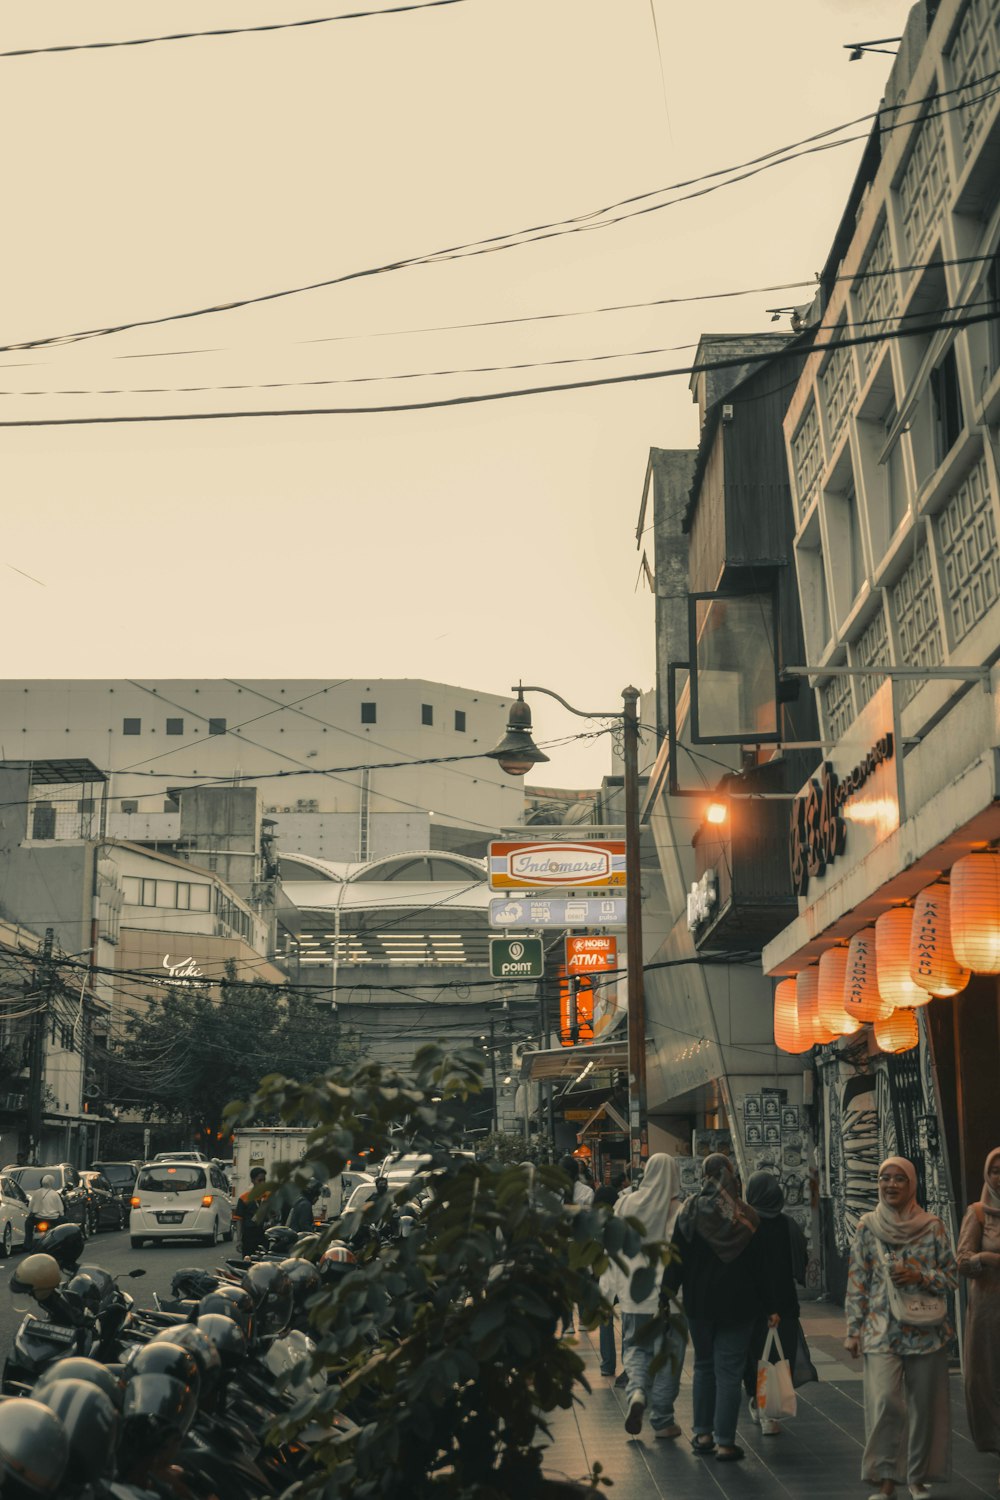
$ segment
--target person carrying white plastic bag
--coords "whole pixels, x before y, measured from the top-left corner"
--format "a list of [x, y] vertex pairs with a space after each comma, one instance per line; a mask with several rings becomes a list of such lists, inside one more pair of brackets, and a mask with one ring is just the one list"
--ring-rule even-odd
[[[757, 1368], [756, 1393], [756, 1408], [761, 1425], [795, 1417], [797, 1412], [797, 1403], [790, 1364], [785, 1357], [777, 1327], [771, 1326], [769, 1330]], [[778, 1354], [777, 1360], [772, 1360], [772, 1349]]]

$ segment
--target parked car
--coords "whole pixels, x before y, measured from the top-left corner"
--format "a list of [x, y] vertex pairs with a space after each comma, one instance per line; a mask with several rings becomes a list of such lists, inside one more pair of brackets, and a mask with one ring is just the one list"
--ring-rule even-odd
[[13, 1248], [24, 1245], [26, 1233], [26, 1223], [28, 1212], [28, 1199], [15, 1180], [9, 1174], [0, 1174], [0, 1252], [5, 1258], [10, 1256]]
[[125, 1228], [130, 1211], [130, 1203], [127, 1207], [120, 1195], [116, 1194], [109, 1180], [101, 1173], [94, 1171], [84, 1171], [79, 1175], [89, 1195], [91, 1212], [90, 1229], [93, 1234], [101, 1228], [111, 1228], [119, 1231]]
[[147, 1240], [154, 1242], [181, 1237], [196, 1237], [208, 1244], [217, 1244], [221, 1239], [232, 1240], [232, 1209], [227, 1183], [221, 1171], [211, 1163], [175, 1159], [148, 1163], [140, 1170], [131, 1200], [130, 1233], [133, 1248], [138, 1248]]
[[93, 1173], [99, 1173], [106, 1178], [116, 1196], [119, 1197], [127, 1214], [136, 1177], [143, 1162], [135, 1160], [105, 1161], [92, 1161], [87, 1170]]
[[90, 1198], [77, 1170], [69, 1162], [50, 1165], [17, 1167], [9, 1171], [7, 1175], [16, 1183], [29, 1200], [33, 1191], [41, 1186], [43, 1177], [50, 1176], [55, 1190], [61, 1195], [64, 1206], [64, 1220], [79, 1223], [85, 1238], [90, 1232]]
[[207, 1163], [209, 1159], [205, 1154], [199, 1151], [181, 1151], [171, 1152], [160, 1152], [152, 1158], [153, 1162], [192, 1162]]

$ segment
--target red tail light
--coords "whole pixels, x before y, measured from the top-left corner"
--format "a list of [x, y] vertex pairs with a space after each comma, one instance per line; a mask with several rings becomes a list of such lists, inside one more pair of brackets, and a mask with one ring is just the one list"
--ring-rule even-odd
[[208, 1194], [202, 1197], [202, 1206], [211, 1207], [214, 1200], [213, 1195]]
[[141, 1208], [141, 1199], [137, 1196], [132, 1196], [130, 1199], [130, 1206], [133, 1208]]

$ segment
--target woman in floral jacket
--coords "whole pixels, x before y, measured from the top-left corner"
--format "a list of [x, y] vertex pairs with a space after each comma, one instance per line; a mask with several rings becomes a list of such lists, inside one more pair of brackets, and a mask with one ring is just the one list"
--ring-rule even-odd
[[[956, 1262], [944, 1224], [916, 1204], [916, 1172], [910, 1161], [892, 1156], [878, 1169], [879, 1206], [861, 1218], [851, 1252], [846, 1303], [847, 1329], [845, 1347], [855, 1357], [863, 1353], [866, 1442], [861, 1476], [876, 1487], [870, 1500], [895, 1494], [897, 1484], [907, 1484], [914, 1499], [929, 1495], [929, 1481], [947, 1481], [951, 1470], [951, 1437], [948, 1388], [948, 1345], [954, 1331], [947, 1314], [947, 1298], [958, 1282]], [[917, 1326], [898, 1316], [899, 1294], [907, 1295], [919, 1290], [926, 1299], [941, 1299], [941, 1319]]]

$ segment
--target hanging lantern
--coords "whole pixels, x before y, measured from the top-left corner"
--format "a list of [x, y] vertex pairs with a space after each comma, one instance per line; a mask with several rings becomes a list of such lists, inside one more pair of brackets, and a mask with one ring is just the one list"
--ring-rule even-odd
[[828, 948], [821, 956], [818, 967], [818, 991], [817, 1024], [822, 1030], [832, 1032], [836, 1035], [850, 1035], [860, 1029], [861, 1022], [844, 1010], [843, 998], [848, 955], [848, 949], [845, 945]]
[[902, 1007], [894, 1010], [887, 1018], [875, 1022], [873, 1028], [876, 1043], [881, 1051], [889, 1053], [901, 1053], [912, 1049], [917, 1046], [919, 1038], [918, 1020], [913, 1007]]
[[777, 1047], [787, 1053], [798, 1054], [810, 1050], [813, 1044], [811, 1029], [807, 1031], [800, 1021], [797, 1000], [797, 982], [795, 978], [786, 978], [777, 984], [774, 996], [774, 1040]]
[[909, 960], [910, 977], [933, 996], [950, 997], [962, 992], [972, 974], [958, 963], [953, 950], [950, 928], [950, 887], [942, 882], [935, 882], [920, 893], [915, 900]]
[[1000, 973], [1000, 853], [991, 850], [969, 854], [958, 860], [952, 868], [950, 888], [951, 923], [951, 940], [955, 957], [960, 965], [976, 973]]
[[883, 1000], [895, 1007], [912, 1007], [928, 1004], [932, 997], [929, 992], [914, 982], [909, 973], [909, 960], [914, 911], [907, 907], [896, 907], [882, 914], [875, 923], [878, 988]]
[[892, 1004], [883, 1000], [877, 982], [876, 935], [874, 927], [867, 927], [855, 934], [850, 941], [846, 970], [843, 1005], [847, 1013], [862, 1022], [872, 1022], [887, 1017], [893, 1009]]
[[836, 1031], [822, 1026], [818, 1015], [819, 983], [819, 966], [811, 965], [799, 973], [796, 979], [797, 1009], [803, 1036], [811, 1036], [814, 1043], [821, 1044], [832, 1042], [840, 1034]]

